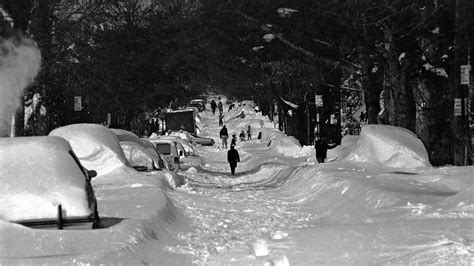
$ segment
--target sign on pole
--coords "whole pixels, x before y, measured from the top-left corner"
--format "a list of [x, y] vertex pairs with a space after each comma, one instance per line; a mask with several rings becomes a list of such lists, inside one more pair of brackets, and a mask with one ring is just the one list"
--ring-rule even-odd
[[323, 100], [322, 95], [315, 95], [315, 103], [317, 107], [323, 107]]
[[469, 85], [470, 83], [470, 72], [471, 66], [469, 65], [462, 65], [460, 66], [461, 76], [461, 85]]
[[462, 114], [462, 99], [460, 98], [455, 98], [454, 101], [454, 116], [461, 116]]
[[81, 111], [82, 109], [82, 96], [74, 96], [74, 111]]

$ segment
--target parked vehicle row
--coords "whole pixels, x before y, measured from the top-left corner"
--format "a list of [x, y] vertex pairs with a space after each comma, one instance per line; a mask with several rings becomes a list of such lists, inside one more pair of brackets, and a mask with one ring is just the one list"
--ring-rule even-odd
[[[84, 157], [76, 156], [81, 154], [74, 151], [72, 147], [81, 147], [81, 152], [92, 150], [97, 150], [100, 154], [102, 147], [96, 147], [101, 140], [117, 146], [107, 152], [122, 151], [126, 160], [130, 166], [139, 171], [167, 171], [178, 172], [181, 167], [181, 162], [189, 156], [194, 156], [194, 147], [187, 140], [171, 136], [166, 136], [148, 139], [140, 138], [133, 133], [122, 129], [111, 129], [98, 125], [92, 125], [95, 127], [81, 129], [82, 124], [66, 126], [75, 128], [71, 130], [58, 130], [55, 135], [40, 137], [28, 137], [0, 138], [0, 161], [2, 165], [0, 169], [0, 220], [16, 223], [34, 228], [80, 229], [89, 229], [96, 228], [100, 222], [97, 204], [91, 180], [98, 173], [92, 169], [86, 169], [85, 165], [91, 168], [101, 166], [105, 157], [89, 156], [87, 162], [81, 163]], [[97, 130], [94, 134], [104, 135], [95, 139], [93, 144], [84, 135], [92, 129]], [[90, 149], [83, 145], [91, 145]], [[115, 135], [116, 142], [112, 140]], [[171, 175], [176, 176], [176, 172]]]

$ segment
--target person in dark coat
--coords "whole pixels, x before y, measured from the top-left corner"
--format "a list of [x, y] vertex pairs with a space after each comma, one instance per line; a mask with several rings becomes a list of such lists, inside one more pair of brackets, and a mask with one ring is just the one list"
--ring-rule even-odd
[[218, 108], [220, 113], [223, 113], [223, 105], [221, 101], [219, 101], [218, 104]]
[[231, 141], [231, 146], [235, 146], [237, 141], [237, 138], [236, 133], [233, 133]]
[[236, 150], [234, 146], [231, 146], [230, 149], [227, 154], [227, 159], [230, 165], [232, 175], [236, 174], [235, 173], [235, 169], [237, 165], [238, 162], [240, 162], [240, 159], [238, 151]]
[[320, 138], [318, 136], [315, 142], [316, 158], [319, 163], [323, 163], [325, 160], [327, 156], [327, 150], [330, 149], [331, 149], [337, 146], [337, 143], [331, 144], [328, 143], [327, 138], [324, 137]]
[[220, 113], [219, 116], [219, 126], [223, 126], [224, 123], [223, 122], [224, 117], [223, 113]]
[[222, 148], [228, 149], [227, 148], [228, 132], [228, 131], [225, 125], [224, 125], [220, 131], [219, 135], [222, 140]]
[[210, 103], [213, 115], [214, 115], [216, 110], [217, 106], [216, 102], [213, 100], [212, 99], [211, 103]]
[[245, 141], [245, 134], [244, 130], [241, 130], [240, 134], [239, 135], [240, 141]]

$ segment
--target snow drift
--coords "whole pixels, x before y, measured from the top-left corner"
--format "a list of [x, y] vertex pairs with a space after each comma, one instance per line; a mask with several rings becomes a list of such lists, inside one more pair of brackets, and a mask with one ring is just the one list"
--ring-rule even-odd
[[421, 140], [413, 133], [403, 128], [393, 126], [381, 125], [367, 125], [362, 127], [361, 133], [354, 149], [345, 159], [349, 161], [364, 163], [370, 163], [382, 165], [387, 167], [400, 168], [408, 168], [427, 167], [431, 166], [429, 162], [428, 154]]

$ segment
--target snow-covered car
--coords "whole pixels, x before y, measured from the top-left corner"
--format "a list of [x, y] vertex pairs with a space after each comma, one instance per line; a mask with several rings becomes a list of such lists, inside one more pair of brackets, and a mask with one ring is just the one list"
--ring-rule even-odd
[[205, 146], [212, 146], [216, 143], [215, 142], [212, 138], [209, 138], [196, 135], [198, 134], [193, 133], [189, 133], [190, 137], [191, 144], [192, 143], [196, 143]]
[[181, 138], [177, 136], [157, 136], [152, 138], [166, 139], [170, 139], [175, 140], [181, 144], [184, 148], [188, 156], [195, 156], [195, 154], [194, 147], [190, 144], [188, 140]]
[[0, 138], [0, 184], [0, 220], [16, 223], [35, 228], [49, 228], [68, 229], [73, 228], [92, 229], [98, 224], [99, 218], [96, 199], [91, 184], [91, 178], [95, 176], [96, 172], [83, 167], [67, 141], [60, 137], [28, 137]]
[[143, 144], [141, 144], [131, 141], [119, 141], [125, 156], [132, 167], [138, 171], [151, 171], [160, 169], [159, 164], [155, 166], [154, 161], [150, 153]]
[[169, 135], [174, 136], [176, 136], [186, 140], [190, 143], [201, 144], [199, 145], [208, 146], [212, 146], [216, 143], [215, 142], [212, 138], [209, 138], [196, 135], [198, 134], [187, 132], [188, 131], [184, 131], [182, 132], [173, 132]]
[[122, 129], [110, 129], [118, 139], [123, 151], [126, 158], [131, 166], [137, 170], [142, 171], [146, 171], [161, 170], [165, 166], [162, 160], [154, 147], [151, 143], [148, 144], [141, 139], [133, 133]]
[[193, 99], [190, 101], [190, 105], [191, 104], [195, 105], [193, 104], [199, 105], [201, 106], [201, 110], [205, 110], [205, 105], [206, 103], [204, 99]]
[[161, 139], [155, 138], [157, 139], [148, 139], [148, 141], [152, 143], [155, 147], [158, 152], [164, 156], [171, 166], [173, 171], [177, 172], [180, 168], [180, 155], [178, 149], [178, 144], [175, 140], [165, 139]]
[[150, 153], [155, 154], [155, 152], [158, 156], [158, 162], [160, 169], [165, 169], [170, 171], [172, 170], [172, 166], [170, 164], [166, 159], [163, 154], [159, 153], [151, 142], [144, 138], [141, 139], [141, 140], [146, 148]]

